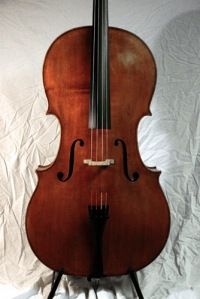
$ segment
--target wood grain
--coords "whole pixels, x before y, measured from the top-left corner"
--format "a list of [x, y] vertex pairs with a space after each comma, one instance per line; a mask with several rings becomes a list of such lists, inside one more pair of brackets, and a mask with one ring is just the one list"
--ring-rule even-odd
[[[139, 154], [137, 140], [137, 128], [141, 117], [149, 113], [149, 106], [155, 85], [156, 71], [154, 60], [147, 46], [136, 36], [128, 32], [114, 28], [109, 29], [110, 84], [111, 114], [111, 127], [108, 140], [109, 154], [107, 158], [114, 159], [115, 163], [108, 167], [89, 166], [83, 163], [83, 159], [90, 159], [91, 143], [91, 132], [88, 128], [92, 31], [91, 26], [72, 30], [60, 36], [52, 45], [47, 53], [44, 65], [44, 84], [49, 103], [48, 113], [53, 113], [58, 117], [61, 125], [61, 139], [59, 151], [55, 161], [51, 167], [38, 172], [38, 184], [28, 207], [26, 221], [27, 234], [32, 249], [38, 258], [46, 265], [56, 271], [63, 267], [66, 274], [86, 276], [91, 275], [94, 253], [91, 226], [88, 216], [88, 205], [91, 201], [91, 191], [94, 203], [96, 194], [107, 194], [110, 211], [103, 237], [103, 261], [104, 275], [119, 275], [127, 273], [129, 268], [136, 270], [143, 268], [156, 258], [164, 246], [168, 237], [170, 224], [169, 209], [162, 191], [158, 183], [159, 173], [152, 172], [143, 165]], [[68, 168], [70, 147], [74, 140], [80, 138], [84, 141], [84, 147], [76, 145], [74, 171], [72, 176], [67, 182], [62, 182], [57, 179], [57, 173], [61, 171], [67, 174]], [[140, 175], [139, 179], [134, 183], [127, 180], [123, 171], [122, 150], [119, 144], [115, 147], [114, 143], [117, 138], [123, 139], [127, 147], [128, 166], [130, 174], [136, 170]], [[97, 150], [94, 142], [93, 151]], [[101, 130], [97, 133], [101, 136]]]

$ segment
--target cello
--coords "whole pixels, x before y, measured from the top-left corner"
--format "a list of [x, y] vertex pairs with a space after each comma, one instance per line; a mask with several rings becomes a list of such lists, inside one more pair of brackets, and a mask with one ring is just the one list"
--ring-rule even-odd
[[140, 119], [145, 115], [150, 114], [149, 108], [156, 81], [156, 67], [154, 59], [147, 45], [133, 33], [118, 28], [108, 27], [108, 0], [93, 0], [93, 25], [74, 29], [64, 33], [53, 42], [46, 55], [43, 70], [44, 87], [48, 100], [48, 113], [53, 114], [59, 119], [61, 128], [61, 137], [59, 149], [55, 161], [47, 167], [41, 167], [37, 170], [38, 182], [36, 189], [28, 205], [26, 217], [26, 231], [31, 248], [37, 257], [47, 266], [55, 271], [62, 269], [63, 273], [77, 276], [98, 277], [127, 274], [131, 269], [136, 271], [148, 265], [159, 255], [167, 240], [170, 226], [170, 217], [168, 205], [158, 182], [160, 173], [153, 171], [145, 166], [140, 157], [137, 140], [137, 129]]

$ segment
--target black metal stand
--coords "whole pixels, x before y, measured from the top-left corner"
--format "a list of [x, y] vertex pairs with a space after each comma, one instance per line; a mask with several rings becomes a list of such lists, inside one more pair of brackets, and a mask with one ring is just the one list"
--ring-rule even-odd
[[[51, 290], [49, 294], [47, 299], [53, 299], [54, 296], [61, 279], [63, 274], [64, 274], [64, 270], [62, 268], [59, 272], [55, 272], [54, 270], [53, 274]], [[134, 286], [139, 299], [144, 299], [144, 298], [139, 285], [137, 275], [135, 271], [130, 270], [129, 274]], [[92, 278], [88, 279], [91, 280], [91, 279]]]
[[56, 291], [61, 279], [63, 274], [64, 274], [64, 269], [62, 269], [58, 272], [54, 271], [53, 274], [52, 281], [51, 290], [49, 294], [47, 299], [52, 299], [54, 296]]
[[140, 288], [136, 272], [131, 270], [130, 270], [129, 274], [135, 288], [137, 294], [139, 298], [140, 299], [144, 299], [143, 295]]

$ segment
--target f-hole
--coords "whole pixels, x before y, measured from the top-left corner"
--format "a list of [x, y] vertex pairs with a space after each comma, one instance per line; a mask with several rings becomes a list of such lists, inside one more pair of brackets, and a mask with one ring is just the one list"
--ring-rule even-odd
[[122, 148], [123, 162], [124, 174], [129, 181], [133, 182], [137, 181], [137, 180], [139, 177], [139, 173], [137, 172], [133, 172], [132, 175], [129, 175], [128, 166], [127, 155], [127, 151], [125, 142], [121, 139], [116, 139], [114, 143], [116, 147], [117, 146], [120, 144], [121, 144]]
[[57, 175], [58, 180], [62, 181], [60, 182], [64, 182], [68, 180], [69, 180], [73, 173], [74, 163], [74, 156], [76, 143], [80, 142], [79, 143], [79, 145], [82, 146], [84, 145], [84, 141], [81, 139], [76, 139], [72, 144], [70, 150], [69, 165], [68, 170], [68, 174], [66, 175], [65, 176], [63, 172], [58, 172]]

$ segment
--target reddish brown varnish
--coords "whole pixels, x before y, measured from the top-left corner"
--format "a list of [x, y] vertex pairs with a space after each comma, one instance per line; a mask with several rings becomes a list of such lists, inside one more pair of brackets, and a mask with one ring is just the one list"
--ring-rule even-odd
[[[103, 235], [103, 275], [119, 275], [127, 273], [130, 268], [137, 270], [143, 268], [156, 258], [163, 248], [168, 236], [170, 223], [169, 218], [169, 209], [158, 182], [160, 172], [152, 172], [143, 165], [138, 151], [137, 136], [137, 127], [141, 117], [149, 113], [150, 101], [155, 87], [156, 71], [154, 60], [147, 46], [136, 36], [126, 31], [113, 28], [109, 29], [110, 88], [111, 122], [111, 130], [109, 130], [109, 158], [115, 159], [115, 164], [108, 167], [93, 167], [83, 164], [83, 159], [90, 159], [90, 130], [88, 126], [90, 85], [91, 47], [92, 31], [91, 27], [84, 27], [72, 30], [60, 36], [52, 45], [47, 53], [44, 65], [44, 84], [49, 103], [48, 113], [54, 114], [59, 118], [61, 126], [61, 139], [59, 151], [55, 163], [48, 168], [38, 172], [38, 185], [28, 207], [26, 222], [27, 235], [32, 248], [37, 257], [46, 265], [55, 270], [64, 269], [65, 273], [75, 275], [88, 276], [92, 274], [93, 250], [90, 223], [88, 219], [88, 204], [90, 204], [91, 192], [102, 190], [108, 193], [109, 215]], [[74, 140], [79, 138], [84, 140], [84, 146], [76, 145], [74, 171], [72, 177], [64, 183], [57, 180], [57, 173], [61, 171], [67, 174], [70, 148]], [[123, 173], [122, 154], [121, 147], [112, 145], [117, 138], [123, 139], [127, 147], [129, 173], [136, 171], [141, 175], [135, 183], [130, 182]]]

